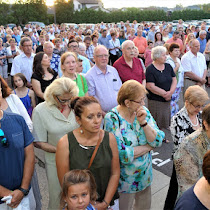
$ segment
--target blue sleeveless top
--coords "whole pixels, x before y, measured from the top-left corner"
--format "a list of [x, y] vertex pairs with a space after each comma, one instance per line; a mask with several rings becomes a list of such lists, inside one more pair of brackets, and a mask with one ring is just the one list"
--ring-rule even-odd
[[[29, 94], [29, 88], [27, 94], [25, 97], [20, 98], [20, 99], [24, 105], [30, 117], [32, 116], [32, 114], [33, 108], [31, 104], [31, 100]], [[15, 95], [16, 93], [16, 91], [14, 90]]]

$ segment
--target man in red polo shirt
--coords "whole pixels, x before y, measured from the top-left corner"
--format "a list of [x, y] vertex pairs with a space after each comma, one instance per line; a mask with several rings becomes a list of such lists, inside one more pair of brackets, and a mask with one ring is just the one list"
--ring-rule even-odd
[[144, 72], [140, 59], [134, 57], [134, 48], [135, 46], [133, 41], [128, 40], [122, 43], [122, 49], [123, 55], [114, 63], [113, 67], [117, 69], [119, 75], [122, 81], [123, 82], [133, 79], [139, 82], [145, 86], [146, 82], [145, 81], [145, 76]]
[[183, 43], [181, 39], [180, 40], [179, 36], [180, 38], [179, 31], [174, 31], [173, 36], [173, 37], [167, 40], [166, 43], [170, 43], [168, 44], [174, 43], [178, 44], [180, 47], [180, 51], [182, 52], [183, 47]]

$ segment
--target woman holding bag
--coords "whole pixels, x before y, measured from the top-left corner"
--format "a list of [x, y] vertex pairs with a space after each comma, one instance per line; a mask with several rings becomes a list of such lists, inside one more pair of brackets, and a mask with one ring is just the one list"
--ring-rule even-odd
[[109, 45], [110, 59], [112, 66], [116, 60], [121, 56], [120, 47], [120, 43], [119, 39], [116, 38], [116, 33], [114, 32], [112, 33], [111, 34], [111, 40], [109, 40]]
[[96, 181], [98, 197], [97, 202], [94, 206], [97, 210], [107, 209], [109, 205], [114, 209], [119, 209], [118, 199], [119, 197], [117, 190], [120, 175], [119, 158], [117, 144], [114, 135], [99, 129], [102, 121], [102, 111], [99, 102], [93, 97], [84, 97], [77, 97], [71, 101], [71, 107], [75, 113], [76, 119], [80, 127], [74, 130], [61, 138], [57, 146], [56, 156], [57, 173], [61, 186], [64, 174], [70, 170], [77, 169], [89, 169], [92, 173]]

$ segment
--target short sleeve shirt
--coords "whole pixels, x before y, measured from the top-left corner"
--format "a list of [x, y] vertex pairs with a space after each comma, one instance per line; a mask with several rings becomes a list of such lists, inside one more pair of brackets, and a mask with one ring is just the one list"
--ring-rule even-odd
[[[154, 83], [155, 85], [156, 86], [166, 91], [169, 91], [171, 87], [172, 82], [172, 78], [175, 77], [175, 73], [174, 73], [173, 69], [170, 64], [165, 63], [165, 68], [162, 72], [155, 68], [155, 67], [152, 63], [151, 65], [147, 67], [146, 74], [146, 82], [149, 83]], [[148, 99], [153, 100], [165, 102], [166, 100], [162, 97], [158, 95], [155, 94], [149, 90], [148, 89], [149, 94], [147, 95]]]
[[27, 125], [23, 117], [17, 114], [4, 112], [3, 117], [0, 121], [1, 125], [1, 129], [2, 129], [8, 142], [9, 142], [9, 147], [4, 147], [1, 143], [0, 146], [0, 185], [10, 190], [14, 190], [20, 187], [22, 180], [23, 176], [24, 164], [24, 149], [32, 143], [34, 139], [30, 131], [29, 130]]

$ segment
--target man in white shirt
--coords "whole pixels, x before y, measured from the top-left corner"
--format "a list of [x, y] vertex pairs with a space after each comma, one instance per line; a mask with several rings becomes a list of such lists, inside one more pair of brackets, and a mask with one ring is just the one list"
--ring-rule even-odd
[[18, 73], [23, 73], [26, 78], [28, 82], [28, 84], [27, 84], [30, 88], [31, 84], [31, 78], [33, 70], [32, 71], [33, 65], [34, 54], [32, 52], [32, 42], [30, 38], [28, 37], [23, 37], [20, 42], [20, 46], [21, 46], [23, 52], [19, 55], [15, 57], [12, 65], [11, 74], [13, 76]]
[[190, 49], [187, 53], [182, 56], [181, 63], [184, 70], [184, 77], [185, 75], [184, 84], [184, 89], [183, 93], [185, 93], [185, 91], [188, 87], [193, 85], [197, 85], [201, 86], [205, 88], [206, 79], [207, 69], [205, 58], [203, 54], [199, 52], [200, 48], [200, 44], [198, 40], [194, 39], [189, 42]]

